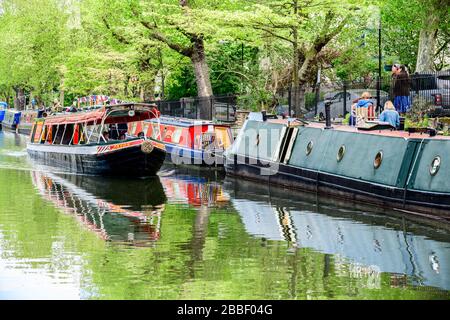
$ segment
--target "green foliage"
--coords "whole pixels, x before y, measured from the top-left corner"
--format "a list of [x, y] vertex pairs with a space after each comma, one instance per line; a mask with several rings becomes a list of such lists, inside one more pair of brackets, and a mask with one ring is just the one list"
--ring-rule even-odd
[[[381, 12], [384, 65], [399, 62], [408, 64], [413, 70], [417, 53], [418, 37], [429, 8], [436, 8], [446, 0], [437, 0], [427, 6], [423, 0], [406, 1], [302, 0], [247, 1], [243, 0], [190, 0], [187, 7], [182, 7], [178, 1], [168, 0], [143, 1], [135, 0], [2, 0], [1, 4], [0, 27], [0, 96], [5, 99], [12, 96], [20, 89], [46, 102], [58, 97], [60, 90], [64, 90], [68, 102], [78, 95], [105, 94], [131, 100], [151, 99], [163, 90], [165, 98], [174, 99], [197, 95], [197, 87], [191, 59], [182, 52], [191, 49], [194, 37], [202, 38], [213, 93], [217, 95], [232, 93], [243, 93], [242, 103], [252, 108], [270, 105], [276, 92], [291, 86], [295, 55], [294, 42], [299, 47], [298, 63], [300, 68], [308, 60], [301, 72], [304, 81], [314, 84], [317, 68], [321, 66], [323, 79], [350, 81], [376, 77], [378, 62], [378, 19]], [[449, 14], [442, 13], [438, 29], [437, 65], [443, 69], [448, 55]], [[323, 40], [325, 44], [317, 53], [313, 49]], [[343, 20], [346, 26], [339, 29]], [[293, 10], [296, 2], [299, 9]]]

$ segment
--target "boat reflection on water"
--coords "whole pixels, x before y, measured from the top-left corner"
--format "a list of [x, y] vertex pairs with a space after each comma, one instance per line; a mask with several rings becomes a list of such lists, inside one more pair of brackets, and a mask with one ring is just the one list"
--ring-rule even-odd
[[183, 167], [169, 165], [165, 165], [164, 168], [166, 172], [170, 171], [171, 175], [159, 177], [164, 188], [170, 203], [174, 203], [187, 204], [196, 207], [204, 206], [209, 207], [221, 207], [227, 205], [230, 201], [230, 195], [224, 191], [220, 181], [224, 176], [224, 174], [215, 170], [199, 170]]
[[73, 215], [85, 226], [96, 233], [104, 240], [124, 243], [136, 246], [152, 246], [160, 237], [160, 231], [161, 215], [164, 209], [166, 198], [161, 184], [158, 178], [151, 178], [152, 181], [135, 179], [133, 181], [134, 192], [130, 192], [130, 183], [125, 179], [103, 178], [91, 176], [57, 174], [38, 171], [31, 171], [32, 180], [41, 195], [66, 213]]
[[389, 280], [392, 287], [409, 284], [432, 286], [450, 290], [450, 239], [447, 232], [390, 215], [377, 213], [370, 208], [351, 203], [338, 203], [335, 199], [320, 198], [313, 194], [288, 192], [284, 189], [271, 187], [247, 181], [227, 177], [224, 186], [231, 196], [234, 208], [238, 211], [248, 233], [264, 240], [275, 240], [288, 241], [291, 245], [291, 249], [308, 248], [324, 253], [326, 257], [332, 255], [335, 269], [357, 277], [368, 275], [372, 282], [372, 287], [380, 287], [381, 273], [386, 272], [390, 273]]

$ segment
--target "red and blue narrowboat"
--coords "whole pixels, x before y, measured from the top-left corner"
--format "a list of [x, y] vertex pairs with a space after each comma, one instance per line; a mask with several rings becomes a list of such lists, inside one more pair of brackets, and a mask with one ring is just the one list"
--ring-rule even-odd
[[50, 116], [45, 118], [37, 118], [31, 132], [30, 141], [27, 145], [27, 150], [31, 157], [39, 163], [49, 166], [59, 167], [71, 172], [87, 174], [102, 175], [149, 176], [156, 175], [163, 163], [166, 155], [165, 145], [151, 138], [134, 136], [127, 134], [127, 127], [129, 123], [142, 121], [159, 117], [159, 112], [153, 105], [133, 103], [128, 103], [117, 105], [108, 105], [96, 110], [85, 112], [80, 112]]
[[144, 122], [129, 124], [129, 131], [132, 135], [143, 136], [161, 141], [165, 146], [167, 153], [166, 158], [174, 164], [180, 164], [219, 167], [223, 167], [224, 163], [224, 159], [223, 152], [234, 142], [230, 125], [224, 124], [220, 124], [209, 121], [170, 117], [161, 117], [148, 120]]

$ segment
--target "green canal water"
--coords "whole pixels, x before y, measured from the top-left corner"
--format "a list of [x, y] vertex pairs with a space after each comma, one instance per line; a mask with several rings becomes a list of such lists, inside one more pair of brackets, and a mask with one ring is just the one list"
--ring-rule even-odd
[[192, 171], [165, 166], [157, 178], [139, 179], [118, 179], [66, 174], [37, 166], [26, 156], [26, 137], [0, 131], [0, 299], [449, 299], [450, 279], [450, 232], [432, 225], [414, 222], [397, 215], [309, 194], [296, 193], [227, 177], [213, 171]]

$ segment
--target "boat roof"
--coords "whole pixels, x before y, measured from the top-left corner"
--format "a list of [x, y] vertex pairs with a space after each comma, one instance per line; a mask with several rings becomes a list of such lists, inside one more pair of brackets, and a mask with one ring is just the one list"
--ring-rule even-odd
[[[159, 117], [160, 113], [153, 104], [135, 103], [123, 103], [125, 104], [107, 105], [101, 108], [89, 111], [82, 111], [71, 113], [60, 114], [51, 116], [45, 118], [45, 124], [66, 124], [85, 123], [88, 125], [96, 123], [100, 123], [104, 119], [104, 124], [117, 123], [124, 123], [147, 120], [152, 118]], [[131, 110], [135, 111], [133, 115], [128, 114]]]
[[[441, 135], [431, 136], [425, 133], [411, 133], [407, 131], [399, 130], [390, 130], [390, 126], [388, 126], [383, 122], [378, 122], [372, 121], [374, 128], [373, 130], [367, 130], [367, 127], [358, 127], [346, 125], [338, 124], [332, 124], [332, 130], [338, 131], [351, 132], [356, 132], [362, 134], [376, 135], [390, 137], [394, 137], [408, 139], [419, 139], [442, 140], [450, 140], [450, 136], [445, 136]], [[325, 129], [326, 124], [321, 122], [315, 122], [303, 123], [295, 119], [291, 118], [289, 119], [267, 119], [266, 122], [271, 123], [278, 124], [284, 126], [298, 126], [300, 125], [308, 128]], [[258, 120], [252, 120], [255, 121], [260, 121]]]
[[221, 126], [225, 126], [229, 127], [229, 125], [228, 124], [224, 124], [214, 123], [213, 121], [203, 120], [193, 119], [164, 116], [157, 118], [147, 120], [151, 122], [155, 122], [159, 121], [159, 123], [167, 125], [171, 125], [181, 127], [188, 127], [197, 126], [208, 125]]

